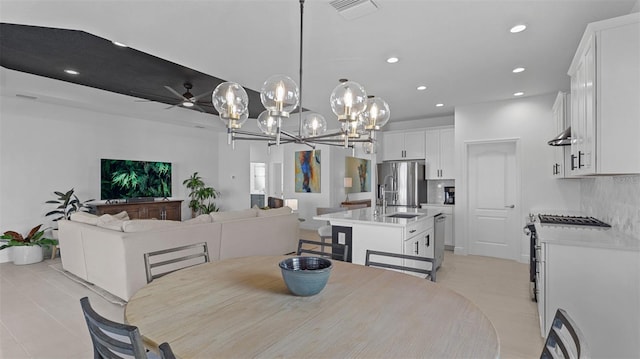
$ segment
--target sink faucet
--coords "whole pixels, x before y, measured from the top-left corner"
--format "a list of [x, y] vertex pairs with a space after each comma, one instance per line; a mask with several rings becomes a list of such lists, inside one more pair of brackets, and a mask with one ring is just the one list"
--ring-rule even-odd
[[[394, 193], [398, 192], [394, 190], [395, 186], [395, 180], [393, 176], [391, 175], [386, 175], [383, 180], [382, 201], [382, 211], [384, 215], [386, 212], [387, 204], [388, 206], [386, 194], [389, 193]], [[387, 191], [387, 179], [391, 179], [391, 186], [389, 191]]]

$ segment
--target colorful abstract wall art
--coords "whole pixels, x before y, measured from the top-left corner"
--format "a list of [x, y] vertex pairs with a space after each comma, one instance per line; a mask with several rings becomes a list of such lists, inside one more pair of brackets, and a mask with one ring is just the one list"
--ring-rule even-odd
[[346, 188], [347, 193], [370, 192], [371, 190], [371, 161], [367, 159], [363, 159], [354, 157], [345, 157], [345, 177], [352, 177], [352, 188]]
[[312, 150], [310, 151], [303, 151], [295, 152], [295, 156], [294, 160], [295, 166], [295, 192], [320, 193], [321, 191], [321, 154], [320, 150]]

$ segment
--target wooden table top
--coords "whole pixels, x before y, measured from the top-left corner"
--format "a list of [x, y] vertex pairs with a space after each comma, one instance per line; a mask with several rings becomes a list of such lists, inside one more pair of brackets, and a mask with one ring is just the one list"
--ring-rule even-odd
[[278, 264], [284, 257], [244, 257], [213, 262], [178, 271], [153, 281], [136, 293], [126, 306], [125, 322], [138, 327], [147, 345], [156, 347], [163, 342], [169, 342], [175, 354], [181, 359], [218, 357], [227, 358], [262, 357], [333, 358], [355, 357], [380, 358], [498, 358], [499, 344], [495, 328], [485, 315], [468, 299], [436, 283], [398, 272], [335, 261], [327, 286], [319, 294], [309, 297], [298, 297], [290, 294], [283, 281]]

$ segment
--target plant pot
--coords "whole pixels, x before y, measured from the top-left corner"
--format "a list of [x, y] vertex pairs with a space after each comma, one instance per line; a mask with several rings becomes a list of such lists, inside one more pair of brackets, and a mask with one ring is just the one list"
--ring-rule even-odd
[[35, 245], [33, 246], [14, 246], [12, 252], [13, 250], [13, 261], [15, 265], [24, 265], [36, 263], [43, 261], [43, 252], [42, 247]]

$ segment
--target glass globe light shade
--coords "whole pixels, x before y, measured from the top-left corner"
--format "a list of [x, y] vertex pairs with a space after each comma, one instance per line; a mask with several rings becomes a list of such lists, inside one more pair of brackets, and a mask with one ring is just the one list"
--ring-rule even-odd
[[212, 103], [218, 112], [221, 119], [228, 127], [234, 123], [234, 125], [240, 122], [241, 117], [246, 111], [248, 119], [248, 96], [243, 87], [236, 83], [230, 82], [225, 82], [218, 85], [214, 90], [212, 96]]
[[390, 117], [390, 112], [388, 104], [382, 99], [378, 97], [367, 98], [367, 105], [361, 116], [364, 126], [365, 130], [379, 130], [389, 121]]
[[323, 116], [319, 114], [315, 113], [308, 113], [305, 117], [303, 121], [303, 125], [302, 127], [304, 136], [307, 137], [322, 135], [327, 129], [327, 123]]
[[290, 77], [283, 75], [273, 75], [266, 80], [263, 84], [260, 93], [261, 101], [265, 108], [269, 111], [272, 116], [289, 117], [289, 114], [298, 106], [300, 98], [300, 91], [298, 86]]
[[267, 135], [276, 135], [277, 131], [277, 118], [269, 114], [269, 111], [265, 110], [258, 116], [257, 121], [258, 126], [263, 133]]
[[330, 103], [332, 110], [337, 117], [339, 121], [354, 121], [365, 109], [367, 97], [366, 93], [363, 87], [355, 82], [347, 81], [339, 84], [333, 91], [330, 97]]
[[375, 143], [369, 142], [363, 142], [362, 144], [362, 148], [365, 154], [371, 154], [375, 153], [376, 145]]

